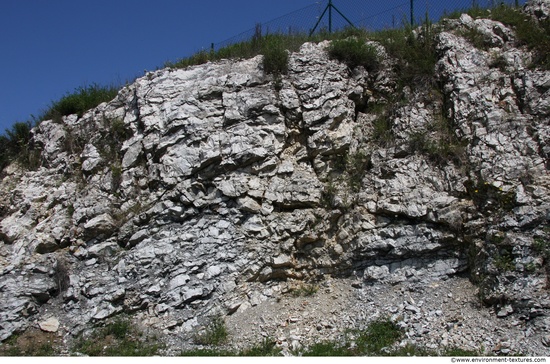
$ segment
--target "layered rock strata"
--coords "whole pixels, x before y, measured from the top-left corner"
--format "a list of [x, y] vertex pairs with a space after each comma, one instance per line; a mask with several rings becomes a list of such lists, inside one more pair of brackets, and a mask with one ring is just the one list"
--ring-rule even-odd
[[[82, 115], [44, 121], [33, 130], [32, 147], [40, 151], [41, 167], [30, 172], [13, 164], [6, 169], [0, 187], [1, 214], [0, 229], [0, 341], [55, 314], [59, 325], [72, 335], [119, 314], [136, 315], [149, 326], [184, 339], [215, 314], [230, 315], [276, 298], [290, 281], [320, 283], [329, 278], [354, 277], [359, 288], [443, 284], [450, 276], [469, 276], [477, 285], [483, 303], [531, 324], [537, 341], [544, 330], [541, 321], [550, 307], [548, 284], [549, 154], [550, 72], [529, 67], [531, 53], [518, 45], [514, 31], [495, 21], [466, 16], [440, 23], [436, 39], [438, 59], [433, 80], [420, 80], [400, 91], [399, 75], [390, 70], [393, 61], [376, 42], [383, 61], [379, 71], [369, 72], [360, 67], [353, 70], [326, 55], [329, 42], [307, 43], [290, 56], [288, 74], [276, 77], [264, 73], [261, 56], [245, 60], [229, 60], [181, 69], [165, 69], [149, 73], [121, 90], [115, 99]], [[487, 50], [475, 48], [462, 34], [471, 29], [481, 33], [492, 46]], [[548, 15], [544, 4], [532, 3], [527, 11], [540, 18]], [[531, 349], [537, 355], [545, 352], [540, 342]], [[395, 101], [393, 96], [401, 91], [406, 99]], [[435, 152], [428, 142], [440, 143]], [[445, 156], [441, 145], [453, 151]]]

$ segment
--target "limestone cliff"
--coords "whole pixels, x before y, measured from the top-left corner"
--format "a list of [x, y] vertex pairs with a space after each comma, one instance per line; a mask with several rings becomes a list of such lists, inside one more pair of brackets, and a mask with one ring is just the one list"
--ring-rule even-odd
[[[13, 164], [6, 168], [0, 186], [0, 341], [55, 314], [68, 336], [118, 314], [129, 314], [151, 327], [184, 339], [211, 316], [246, 312], [260, 303], [276, 299], [289, 284], [351, 278], [357, 290], [404, 285], [444, 284], [454, 276], [468, 277], [476, 285], [485, 310], [526, 323], [531, 329], [529, 353], [545, 354], [544, 332], [550, 327], [548, 281], [549, 268], [550, 168], [550, 72], [529, 67], [533, 54], [516, 42], [514, 30], [494, 21], [463, 16], [456, 20], [446, 20], [436, 26], [437, 65], [432, 80], [417, 80], [403, 88], [384, 48], [376, 43], [383, 62], [377, 71], [352, 68], [327, 56], [328, 42], [307, 43], [289, 57], [289, 73], [276, 78], [262, 70], [262, 56], [244, 60], [228, 60], [180, 69], [164, 69], [150, 73], [122, 89], [116, 98], [82, 115], [43, 121], [33, 131], [32, 146], [41, 153], [41, 168], [31, 172]], [[482, 35], [489, 49], [477, 49], [464, 34], [471, 29]], [[528, 10], [536, 17], [548, 16], [547, 2], [531, 2]]]

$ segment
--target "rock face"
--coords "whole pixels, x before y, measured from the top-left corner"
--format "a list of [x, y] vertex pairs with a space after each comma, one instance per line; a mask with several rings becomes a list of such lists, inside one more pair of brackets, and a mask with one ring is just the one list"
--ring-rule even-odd
[[[328, 42], [304, 44], [299, 51], [290, 55], [288, 74], [279, 78], [264, 74], [261, 56], [246, 60], [228, 60], [182, 69], [165, 69], [150, 73], [120, 91], [117, 98], [82, 115], [44, 121], [33, 130], [33, 145], [41, 151], [41, 167], [35, 171], [24, 171], [14, 164], [6, 169], [0, 185], [1, 216], [0, 227], [0, 341], [55, 313], [59, 326], [74, 334], [97, 322], [122, 313], [134, 315], [146, 325], [185, 338], [214, 314], [230, 315], [274, 298], [281, 285], [296, 281], [322, 281], [327, 278], [355, 277], [359, 289], [376, 286], [445, 284], [447, 278], [467, 274], [479, 288], [481, 300], [503, 318], [510, 315], [531, 323], [533, 340], [540, 342], [545, 329], [537, 320], [549, 313], [548, 279], [550, 199], [549, 189], [550, 123], [550, 72], [528, 68], [530, 52], [516, 45], [514, 31], [497, 22], [465, 16], [444, 22], [437, 37], [438, 60], [434, 78], [439, 88], [421, 86], [406, 90], [407, 101], [393, 104], [389, 95], [397, 91], [398, 75], [389, 70], [392, 60], [386, 56], [380, 71], [370, 73], [361, 68], [352, 70], [327, 56]], [[495, 45], [488, 51], [474, 48], [461, 34], [463, 29], [476, 29]], [[455, 151], [450, 158], [418, 146], [418, 141], [437, 141], [446, 129], [448, 136], [443, 143]], [[547, 6], [533, 2], [526, 11], [540, 18], [548, 15]], [[532, 354], [545, 354], [543, 344], [531, 346]], [[403, 310], [418, 316], [418, 308], [404, 305]], [[379, 136], [381, 124], [387, 125], [386, 137]], [[505, 65], [496, 68], [495, 56]]]

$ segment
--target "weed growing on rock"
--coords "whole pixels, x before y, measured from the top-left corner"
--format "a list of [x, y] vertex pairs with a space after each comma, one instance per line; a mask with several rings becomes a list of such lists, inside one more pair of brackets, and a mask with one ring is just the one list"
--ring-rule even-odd
[[27, 121], [28, 122], [17, 122], [12, 125], [10, 129], [5, 130], [4, 135], [0, 135], [0, 171], [11, 162], [16, 161], [24, 168], [31, 170], [36, 170], [40, 164], [40, 152], [30, 146], [32, 123]]
[[302, 354], [302, 356], [320, 356], [318, 357], [325, 356], [350, 356], [351, 354], [350, 350], [346, 347], [336, 342], [327, 341], [327, 342], [316, 343], [307, 348]]
[[293, 288], [290, 290], [291, 294], [295, 297], [306, 297], [315, 295], [319, 289], [320, 288], [316, 285], [312, 284], [302, 284], [297, 287]]
[[226, 341], [228, 337], [228, 332], [223, 318], [219, 317], [215, 317], [206, 328], [206, 329], [198, 334], [195, 338], [195, 342], [200, 345], [204, 345], [215, 346], [219, 345]]
[[138, 330], [134, 328], [128, 320], [123, 319], [119, 319], [110, 323], [103, 328], [99, 328], [94, 331], [90, 337], [86, 339], [82, 337], [76, 342], [73, 351], [81, 353], [90, 356], [155, 356], [162, 347], [162, 345], [152, 338], [140, 338], [141, 334]]
[[262, 43], [262, 47], [261, 54], [263, 54], [263, 62], [264, 72], [268, 74], [279, 75], [288, 73], [288, 61], [289, 55], [281, 36], [274, 35], [272, 36], [266, 36]]
[[480, 179], [476, 182], [469, 180], [465, 182], [465, 186], [468, 193], [479, 210], [484, 213], [502, 213], [510, 211], [515, 207], [515, 193], [511, 190], [506, 192], [502, 189]]
[[371, 39], [378, 41], [385, 47], [387, 53], [398, 62], [395, 63], [395, 71], [399, 76], [401, 87], [408, 86], [414, 88], [420, 87], [432, 81], [437, 60], [437, 56], [435, 48], [436, 40], [436, 33], [433, 25], [427, 18], [422, 25], [419, 32], [409, 26], [405, 26], [400, 29], [383, 30], [370, 34]]
[[388, 319], [381, 318], [370, 323], [366, 329], [362, 332], [360, 334], [356, 341], [358, 350], [361, 352], [371, 355], [378, 355], [383, 354], [383, 349], [390, 347], [404, 335], [396, 324]]
[[189, 357], [189, 356], [198, 357], [221, 357], [244, 356], [254, 357], [277, 356], [280, 354], [281, 350], [276, 345], [276, 340], [269, 338], [265, 338], [260, 343], [256, 344], [249, 348], [238, 351], [234, 350], [213, 348], [215, 349], [194, 349], [181, 351], [179, 355]]
[[59, 119], [63, 116], [74, 114], [76, 114], [80, 117], [88, 110], [93, 108], [104, 102], [108, 102], [115, 98], [118, 92], [118, 87], [112, 86], [103, 86], [96, 84], [92, 84], [92, 85], [79, 87], [72, 93], [68, 93], [59, 100], [52, 103], [52, 105], [37, 119], [42, 120]]
[[263, 341], [247, 349], [245, 349], [239, 352], [238, 356], [251, 356], [255, 357], [264, 356], [278, 356], [281, 351], [276, 345], [276, 341], [271, 338], [264, 338]]
[[42, 343], [32, 340], [35, 334], [30, 334], [33, 336], [25, 338], [26, 334], [27, 333], [19, 335], [13, 335], [0, 346], [0, 356], [19, 356], [17, 357], [28, 356], [36, 357], [54, 356], [58, 353], [54, 345], [54, 340], [52, 340], [51, 335], [39, 333], [41, 341], [45, 339], [47, 341]]
[[541, 255], [546, 259], [550, 259], [550, 243], [545, 239], [541, 237], [538, 237], [534, 239], [533, 244], [532, 246], [535, 251]]
[[333, 41], [327, 50], [330, 58], [335, 59], [344, 63], [351, 69], [353, 69], [359, 66], [363, 66], [368, 72], [376, 72], [379, 67], [378, 53], [375, 47], [366, 43], [363, 39], [353, 37], [345, 39]]
[[[467, 14], [475, 18], [483, 18], [495, 20], [500, 22], [514, 30], [519, 43], [528, 47], [535, 55], [531, 66], [535, 68], [539, 67], [546, 70], [550, 69], [550, 20], [546, 19], [538, 22], [517, 8], [503, 4], [489, 9], [485, 9], [477, 7], [473, 7], [467, 10]], [[461, 34], [471, 41], [473, 45], [481, 49], [487, 49], [487, 43], [479, 33], [474, 30]], [[445, 17], [453, 19], [458, 19], [463, 12], [455, 12]]]
[[67, 264], [62, 257], [58, 258], [54, 268], [53, 280], [54, 278], [57, 288], [58, 295], [64, 292], [69, 288], [70, 284], [69, 272]]
[[501, 248], [495, 256], [494, 261], [495, 266], [499, 271], [504, 272], [509, 272], [514, 270], [515, 268], [513, 257], [510, 246], [505, 248]]
[[432, 122], [428, 126], [426, 132], [417, 132], [410, 135], [409, 144], [411, 151], [417, 151], [427, 156], [430, 161], [440, 166], [446, 166], [449, 162], [459, 166], [465, 165], [466, 151], [467, 141], [460, 141], [457, 137], [452, 128], [451, 121], [442, 116], [436, 116]]

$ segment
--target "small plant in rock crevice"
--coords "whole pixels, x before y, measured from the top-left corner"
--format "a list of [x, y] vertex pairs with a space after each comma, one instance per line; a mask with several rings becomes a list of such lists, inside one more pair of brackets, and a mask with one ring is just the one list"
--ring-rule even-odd
[[465, 186], [467, 191], [477, 208], [482, 212], [486, 214], [493, 213], [503, 213], [511, 211], [515, 206], [515, 193], [511, 190], [507, 192], [502, 189], [480, 179], [476, 182], [472, 181], [471, 179], [465, 182]]
[[307, 284], [303, 283], [298, 286], [291, 289], [290, 291], [293, 297], [307, 297], [315, 295], [319, 289], [318, 285], [312, 284]]
[[373, 46], [366, 43], [364, 39], [353, 37], [345, 39], [334, 40], [327, 49], [330, 58], [338, 60], [346, 64], [351, 69], [361, 66], [365, 68], [368, 72], [375, 72], [380, 68], [380, 63], [377, 49]]
[[31, 144], [31, 130], [33, 126], [31, 122], [16, 122], [10, 128], [5, 130], [4, 134], [0, 136], [0, 170], [4, 169], [8, 164], [14, 161], [17, 161], [21, 167], [30, 170], [36, 170], [40, 165], [40, 151], [34, 148]]
[[195, 340], [196, 343], [202, 345], [216, 346], [221, 344], [227, 340], [228, 336], [228, 332], [224, 321], [222, 317], [215, 317], [204, 330], [196, 335]]

